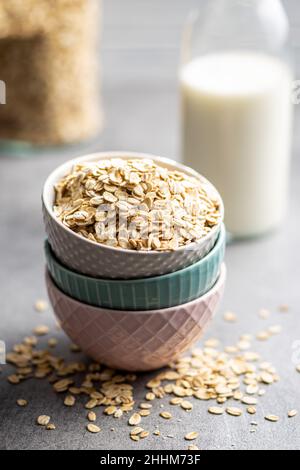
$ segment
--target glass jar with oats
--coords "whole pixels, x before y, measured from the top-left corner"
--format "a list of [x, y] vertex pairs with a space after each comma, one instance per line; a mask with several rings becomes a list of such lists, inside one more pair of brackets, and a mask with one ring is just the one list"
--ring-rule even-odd
[[11, 0], [7, 2], [0, 2], [0, 78], [2, 85], [2, 92], [7, 96], [2, 96], [0, 108], [0, 152], [11, 150], [18, 153], [49, 147], [86, 142], [96, 137], [100, 132], [102, 122], [99, 83], [99, 37], [101, 1], [97, 0], [27, 0], [23, 2]]

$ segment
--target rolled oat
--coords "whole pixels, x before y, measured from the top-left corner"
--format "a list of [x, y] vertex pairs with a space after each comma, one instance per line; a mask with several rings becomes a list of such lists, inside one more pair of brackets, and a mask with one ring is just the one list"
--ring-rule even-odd
[[54, 207], [55, 214], [64, 225], [78, 234], [92, 241], [114, 247], [132, 250], [155, 251], [172, 251], [200, 240], [210, 232], [220, 221], [220, 204], [209, 185], [177, 170], [169, 170], [148, 159], [116, 159], [94, 162], [80, 163], [74, 166], [73, 170], [56, 184], [55, 189], [56, 193]]

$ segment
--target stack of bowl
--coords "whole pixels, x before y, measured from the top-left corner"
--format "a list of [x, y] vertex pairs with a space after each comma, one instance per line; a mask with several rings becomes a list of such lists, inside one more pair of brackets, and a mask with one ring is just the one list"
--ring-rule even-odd
[[70, 171], [76, 163], [113, 158], [139, 159], [146, 157], [169, 169], [175, 169], [198, 178], [203, 178], [194, 171], [175, 162], [150, 155], [122, 152], [111, 152], [90, 155], [69, 161], [52, 172], [45, 183], [42, 196], [45, 227], [48, 239], [45, 243], [45, 250], [47, 263], [46, 280], [50, 301], [64, 331], [85, 353], [100, 362], [114, 368], [130, 370], [149, 370], [161, 367], [169, 363], [190, 347], [201, 335], [214, 314], [223, 293], [226, 271], [223, 261], [225, 246], [225, 229], [223, 225], [223, 205], [220, 197], [213, 187], [220, 201], [221, 221], [198, 243], [193, 243], [173, 251], [139, 251], [110, 247], [84, 238], [65, 226], [54, 214], [55, 184]]

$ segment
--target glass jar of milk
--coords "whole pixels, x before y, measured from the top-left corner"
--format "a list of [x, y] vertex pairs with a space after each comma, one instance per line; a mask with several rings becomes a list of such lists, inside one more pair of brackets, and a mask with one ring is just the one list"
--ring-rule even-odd
[[225, 221], [228, 232], [235, 237], [255, 236], [270, 231], [279, 225], [284, 216], [287, 200], [292, 120], [292, 73], [287, 46], [289, 28], [287, 18], [279, 0], [211, 0], [205, 15], [196, 15], [188, 23], [185, 31], [183, 47], [183, 61], [180, 73], [182, 120], [182, 149], [184, 162], [198, 171], [214, 183], [222, 195], [225, 206]]

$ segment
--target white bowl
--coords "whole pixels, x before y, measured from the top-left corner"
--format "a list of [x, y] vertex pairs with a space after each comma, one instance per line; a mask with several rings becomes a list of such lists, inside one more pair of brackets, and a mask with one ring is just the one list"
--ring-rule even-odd
[[[159, 157], [148, 154], [129, 152], [104, 152], [92, 154], [70, 160], [55, 169], [49, 176], [44, 185], [42, 197], [44, 221], [46, 231], [51, 247], [60, 261], [72, 270], [94, 277], [127, 279], [149, 277], [174, 272], [196, 262], [205, 256], [214, 245], [220, 231], [224, 213], [222, 200], [215, 187], [203, 177], [193, 170], [172, 160]], [[140, 251], [117, 248], [104, 245], [87, 239], [77, 234], [67, 227], [55, 216], [53, 208], [55, 196], [54, 185], [64, 176], [69, 173], [74, 165], [80, 162], [93, 161], [112, 158], [131, 159], [148, 158], [169, 169], [181, 171], [202, 181], [220, 202], [220, 208], [221, 216], [218, 224], [202, 239], [197, 243], [195, 242], [174, 251]]]

